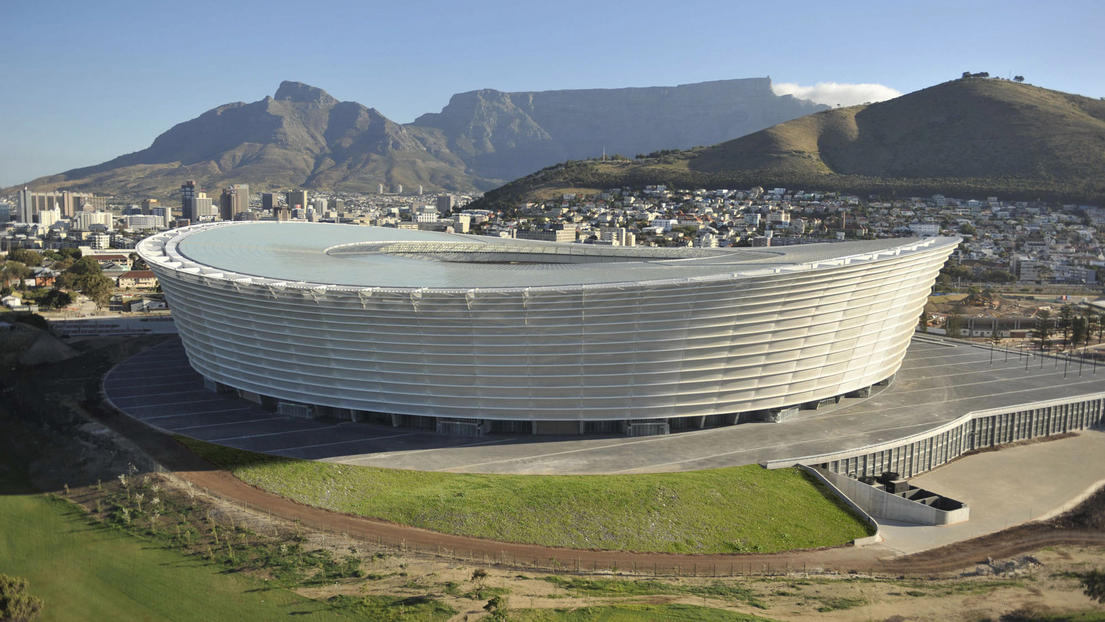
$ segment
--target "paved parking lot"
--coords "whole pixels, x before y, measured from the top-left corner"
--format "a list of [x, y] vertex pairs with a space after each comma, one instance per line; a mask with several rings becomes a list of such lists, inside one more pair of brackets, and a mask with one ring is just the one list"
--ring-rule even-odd
[[1105, 367], [1069, 365], [1049, 358], [1026, 357], [962, 344], [949, 345], [926, 339], [915, 339], [892, 386], [868, 399], [846, 399], [833, 408], [805, 412], [780, 424], [757, 423], [651, 437], [546, 437], [493, 435], [480, 438], [453, 438], [422, 431], [358, 423], [340, 423], [276, 416], [245, 400], [204, 390], [201, 377], [188, 366], [182, 345], [177, 340], [132, 357], [111, 371], [104, 380], [105, 393], [122, 412], [168, 431], [226, 445], [285, 456], [400, 468], [470, 472], [535, 473], [595, 473], [691, 470], [744, 464], [853, 448], [920, 432], [975, 410], [1105, 391]]

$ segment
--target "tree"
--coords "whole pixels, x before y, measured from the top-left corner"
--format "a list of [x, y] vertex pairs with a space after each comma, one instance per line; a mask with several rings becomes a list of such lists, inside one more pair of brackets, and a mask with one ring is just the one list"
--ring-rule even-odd
[[1070, 341], [1073, 327], [1074, 309], [1073, 305], [1069, 304], [1063, 306], [1060, 310], [1058, 325], [1060, 330], [1062, 330], [1064, 341]]
[[149, 270], [149, 266], [136, 252], [132, 252], [128, 256], [131, 262], [131, 270]]
[[960, 337], [963, 326], [963, 319], [958, 315], [949, 315], [946, 320], [945, 327], [946, 335], [950, 337]]
[[1105, 603], [1105, 571], [1097, 570], [1091, 570], [1081, 575], [1081, 581], [1084, 593], [1089, 597], [1101, 603]]
[[15, 622], [27, 622], [34, 619], [41, 612], [43, 605], [42, 599], [28, 594], [28, 581], [23, 578], [0, 574], [0, 620]]
[[36, 267], [42, 265], [43, 256], [39, 253], [33, 250], [27, 249], [13, 249], [8, 254], [8, 259], [12, 261], [17, 261], [31, 267]]
[[492, 620], [506, 620], [508, 615], [508, 610], [506, 600], [502, 595], [496, 595], [487, 602], [483, 608], [489, 613]]
[[106, 306], [114, 289], [114, 284], [110, 278], [104, 276], [98, 262], [89, 256], [78, 260], [57, 278], [56, 285], [60, 288], [78, 291], [92, 300], [99, 306]]
[[50, 290], [38, 300], [40, 305], [47, 306], [57, 309], [71, 305], [73, 300], [72, 296], [68, 293], [55, 288]]
[[5, 261], [0, 267], [0, 281], [6, 287], [14, 281], [18, 287], [22, 288], [24, 279], [28, 277], [31, 273], [28, 267], [21, 262], [15, 261]]
[[980, 281], [988, 282], [1007, 283], [1015, 281], [1016, 277], [1011, 273], [1005, 270], [999, 269], [992, 269], [983, 271], [979, 277]]
[[1050, 311], [1046, 309], [1041, 309], [1037, 314], [1036, 320], [1032, 335], [1036, 340], [1041, 352], [1048, 347], [1053, 329], [1053, 325], [1050, 316]]
[[52, 269], [59, 272], [63, 272], [72, 266], [76, 260], [72, 258], [67, 257], [56, 260], [50, 267]]
[[1070, 339], [1072, 346], [1076, 346], [1080, 342], [1088, 342], [1089, 328], [1089, 323], [1086, 317], [1078, 316], [1072, 319], [1071, 324], [1071, 335]]
[[1023, 82], [1025, 78], [1021, 75], [1016, 75], [1018, 76], [1014, 76], [1013, 80], [1018, 83]]

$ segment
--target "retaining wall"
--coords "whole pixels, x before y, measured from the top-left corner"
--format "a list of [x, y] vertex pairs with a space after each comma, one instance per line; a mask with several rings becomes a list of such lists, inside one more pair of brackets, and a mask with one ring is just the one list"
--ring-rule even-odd
[[888, 471], [899, 473], [901, 477], [909, 478], [947, 463], [969, 452], [1019, 441], [1087, 429], [1105, 422], [1105, 392], [970, 412], [948, 423], [928, 431], [891, 441], [848, 450], [808, 456], [768, 461], [761, 464], [767, 468], [784, 468], [799, 464], [819, 466], [829, 471], [855, 477], [876, 476]]
[[828, 480], [844, 495], [874, 518], [913, 524], [930, 525], [947, 525], [967, 521], [969, 517], [969, 509], [966, 505], [954, 510], [943, 510], [884, 491], [839, 473], [823, 471], [822, 475]]

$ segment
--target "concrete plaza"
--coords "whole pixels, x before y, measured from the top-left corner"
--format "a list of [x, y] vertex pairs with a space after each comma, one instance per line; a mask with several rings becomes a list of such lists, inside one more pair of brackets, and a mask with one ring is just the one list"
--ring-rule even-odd
[[916, 338], [892, 386], [866, 399], [845, 399], [835, 407], [803, 412], [781, 423], [753, 423], [658, 436], [551, 437], [520, 435], [490, 435], [478, 438], [454, 438], [423, 431], [367, 424], [281, 417], [233, 395], [217, 394], [204, 389], [201, 377], [189, 367], [180, 342], [174, 340], [131, 358], [112, 370], [104, 380], [105, 392], [114, 405], [131, 416], [166, 431], [239, 448], [291, 457], [397, 468], [467, 472], [528, 473], [613, 473], [693, 470], [746, 464], [854, 448], [904, 437], [939, 425], [971, 411], [1097, 392], [1105, 389], [1105, 369], [1047, 358], [1031, 357], [965, 344]]

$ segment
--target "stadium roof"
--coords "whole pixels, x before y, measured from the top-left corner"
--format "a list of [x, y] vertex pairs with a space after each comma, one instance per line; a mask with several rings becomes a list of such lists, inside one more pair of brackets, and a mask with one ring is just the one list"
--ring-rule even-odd
[[763, 274], [808, 270], [871, 261], [958, 242], [958, 238], [905, 238], [745, 249], [660, 248], [570, 244], [338, 224], [257, 222], [202, 225], [166, 232], [143, 242], [144, 255], [161, 250], [160, 262], [180, 269], [231, 278], [248, 277], [292, 284], [317, 284], [356, 287], [451, 289], [549, 287], [656, 281], [751, 277]]

